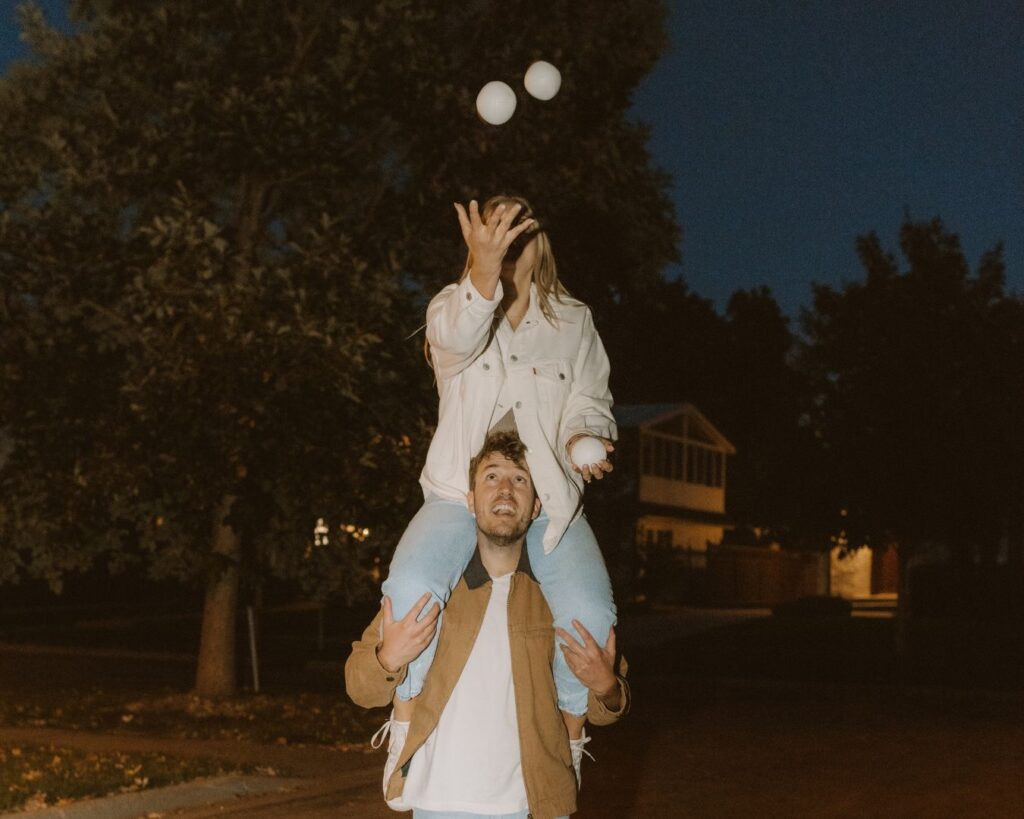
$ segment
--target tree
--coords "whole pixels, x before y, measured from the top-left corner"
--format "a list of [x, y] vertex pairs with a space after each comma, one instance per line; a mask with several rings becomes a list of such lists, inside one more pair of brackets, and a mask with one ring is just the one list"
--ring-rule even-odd
[[[490, 1], [446, 8], [416, 30], [427, 67], [421, 86], [402, 95], [410, 140], [394, 157], [408, 195], [408, 210], [394, 214], [401, 227], [391, 233], [416, 247], [406, 260], [406, 270], [431, 289], [450, 280], [452, 271], [460, 268], [465, 255], [452, 222], [452, 202], [502, 192], [520, 193], [532, 202], [553, 242], [561, 276], [573, 294], [591, 305], [603, 333], [617, 303], [659, 285], [664, 267], [678, 258], [679, 232], [666, 191], [671, 180], [652, 164], [647, 147], [648, 129], [629, 117], [631, 91], [652, 68], [667, 43], [664, 28], [665, 6], [657, 0], [626, 0], [615, 5], [525, 0], [514, 5]], [[500, 79], [517, 89], [519, 101], [513, 120], [503, 127], [481, 127], [472, 113], [475, 95], [484, 81]], [[552, 62], [562, 71], [562, 89], [552, 102], [539, 102], [519, 91], [526, 68], [537, 58]]]
[[816, 511], [819, 507], [814, 439], [806, 422], [808, 392], [805, 378], [796, 368], [794, 358], [797, 340], [789, 328], [789, 323], [768, 288], [735, 291], [726, 308], [723, 347], [719, 358], [721, 403], [717, 417], [738, 451], [730, 466], [728, 507], [732, 516], [755, 525], [770, 527], [784, 541], [806, 540], [817, 528]]
[[628, 403], [691, 401], [715, 417], [723, 402], [720, 386], [723, 370], [720, 356], [725, 343], [725, 324], [709, 301], [692, 292], [682, 280], [654, 282], [624, 294], [609, 308], [609, 317], [602, 329], [602, 335], [612, 364], [611, 387], [617, 402]]
[[708, 414], [738, 449], [730, 461], [727, 506], [731, 516], [741, 521], [787, 533], [791, 539], [808, 534], [815, 526], [814, 441], [806, 421], [807, 385], [794, 363], [795, 338], [773, 295], [765, 288], [734, 292], [722, 317], [707, 300], [690, 291], [682, 280], [656, 282], [623, 296], [610, 308], [604, 339], [611, 359], [613, 394], [620, 403], [691, 401]]
[[[909, 557], [920, 544], [931, 541], [947, 544], [964, 577], [974, 559], [989, 561], [1019, 507], [1022, 487], [1020, 413], [1024, 408], [1020, 300], [1005, 294], [1001, 246], [985, 253], [972, 274], [958, 240], [940, 221], [916, 222], [907, 219], [900, 230], [900, 246], [908, 266], [902, 271], [895, 256], [885, 251], [875, 233], [860, 237], [857, 246], [866, 278], [840, 289], [816, 286], [813, 307], [803, 315], [807, 342], [801, 360], [814, 386], [814, 429], [827, 453], [831, 471], [828, 482], [836, 511], [846, 508], [850, 541], [899, 545], [903, 581]], [[901, 589], [901, 607], [907, 602], [906, 585]]]
[[[461, 9], [411, 0], [327, 4], [306, 0], [283, 3], [81, 0], [72, 4], [75, 32], [66, 36], [50, 29], [37, 8], [25, 7], [22, 23], [39, 59], [14, 68], [0, 85], [0, 304], [4, 363], [0, 423], [14, 446], [0, 469], [0, 581], [30, 573], [58, 586], [64, 574], [101, 562], [116, 568], [139, 561], [156, 575], [205, 579], [207, 593], [197, 681], [199, 693], [222, 696], [234, 690], [234, 619], [240, 578], [270, 572], [298, 579], [311, 594], [360, 593], [373, 551], [384, 559], [417, 499], [416, 475], [433, 421], [435, 397], [415, 339], [424, 291], [455, 275], [462, 255], [450, 201], [511, 186], [537, 199], [565, 270], [578, 272], [579, 291], [600, 305], [654, 276], [674, 251], [676, 235], [661, 175], [649, 167], [644, 130], [624, 119], [629, 90], [652, 65], [663, 42], [661, 4], [635, 0], [615, 9], [531, 2], [513, 12], [494, 2]], [[567, 80], [558, 105], [524, 104], [515, 129], [483, 127], [469, 113], [482, 68], [512, 78], [540, 55], [559, 62]], [[333, 522], [326, 548], [312, 539], [318, 516]], [[619, 231], [593, 231], [614, 221]]]

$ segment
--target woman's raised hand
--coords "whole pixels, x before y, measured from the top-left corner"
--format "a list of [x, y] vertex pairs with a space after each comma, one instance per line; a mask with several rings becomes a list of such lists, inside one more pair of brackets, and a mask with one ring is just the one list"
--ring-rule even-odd
[[510, 205], [499, 204], [490, 215], [488, 221], [484, 222], [480, 214], [477, 200], [470, 200], [468, 211], [459, 203], [454, 204], [464, 240], [473, 258], [473, 268], [476, 273], [496, 280], [501, 272], [502, 263], [509, 246], [517, 237], [535, 224], [535, 219], [527, 219], [512, 228], [513, 223], [521, 210], [522, 205], [515, 203]]

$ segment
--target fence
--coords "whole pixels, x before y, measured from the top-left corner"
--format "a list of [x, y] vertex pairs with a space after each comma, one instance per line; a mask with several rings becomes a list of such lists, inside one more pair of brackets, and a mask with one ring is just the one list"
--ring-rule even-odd
[[825, 553], [774, 550], [762, 547], [731, 546], [716, 546], [710, 545], [707, 554], [706, 596], [708, 604], [720, 606], [766, 606], [798, 599], [802, 597], [828, 594], [829, 555]]

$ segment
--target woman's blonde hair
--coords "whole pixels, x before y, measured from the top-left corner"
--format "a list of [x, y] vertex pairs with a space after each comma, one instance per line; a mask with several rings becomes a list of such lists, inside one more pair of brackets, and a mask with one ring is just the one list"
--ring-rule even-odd
[[[536, 287], [540, 309], [547, 320], [554, 326], [557, 322], [557, 318], [551, 301], [561, 301], [563, 297], [570, 295], [558, 278], [557, 268], [550, 241], [542, 222], [537, 219], [538, 225], [528, 230], [526, 235], [536, 238], [538, 245], [537, 261], [532, 272], [532, 280]], [[486, 221], [497, 206], [518, 204], [522, 207], [516, 218], [516, 225], [526, 219], [536, 218], [529, 202], [521, 197], [503, 194], [491, 197], [485, 202], [481, 211], [482, 218]], [[466, 264], [459, 278], [460, 283], [468, 275], [472, 266], [472, 254], [467, 252]]]
[[[538, 224], [519, 237], [526, 235], [538, 242], [537, 260], [533, 269], [531, 278], [536, 287], [540, 309], [544, 316], [553, 326], [557, 326], [557, 316], [552, 305], [552, 301], [562, 301], [562, 297], [572, 297], [558, 278], [557, 268], [550, 241], [542, 223], [537, 219]], [[517, 224], [525, 219], [536, 218], [529, 203], [522, 197], [503, 194], [491, 197], [485, 202], [480, 213], [485, 222], [497, 206], [503, 204], [508, 205], [519, 204], [522, 208], [516, 219]], [[469, 274], [472, 266], [472, 255], [468, 250], [464, 268], [458, 280], [460, 284]], [[423, 351], [428, 365], [432, 365], [429, 342], [424, 338]]]

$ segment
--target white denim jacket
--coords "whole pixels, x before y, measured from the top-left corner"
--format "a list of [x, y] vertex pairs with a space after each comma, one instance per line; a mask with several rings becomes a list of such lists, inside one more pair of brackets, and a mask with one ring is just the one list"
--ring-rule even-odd
[[554, 327], [542, 314], [533, 284], [529, 309], [514, 333], [495, 331], [495, 318], [503, 293], [500, 281], [493, 299], [484, 299], [467, 275], [460, 283], [446, 286], [428, 305], [426, 330], [440, 397], [438, 425], [420, 479], [425, 495], [433, 494], [451, 500], [464, 501], [469, 488], [468, 464], [482, 445], [493, 420], [506, 409], [498, 406], [499, 398], [509, 401], [537, 491], [550, 521], [544, 539], [545, 552], [551, 552], [582, 510], [583, 480], [572, 468], [565, 445], [575, 434], [584, 433], [613, 440], [617, 437], [608, 382], [610, 365], [588, 307], [575, 299], [551, 300], [558, 324]]

